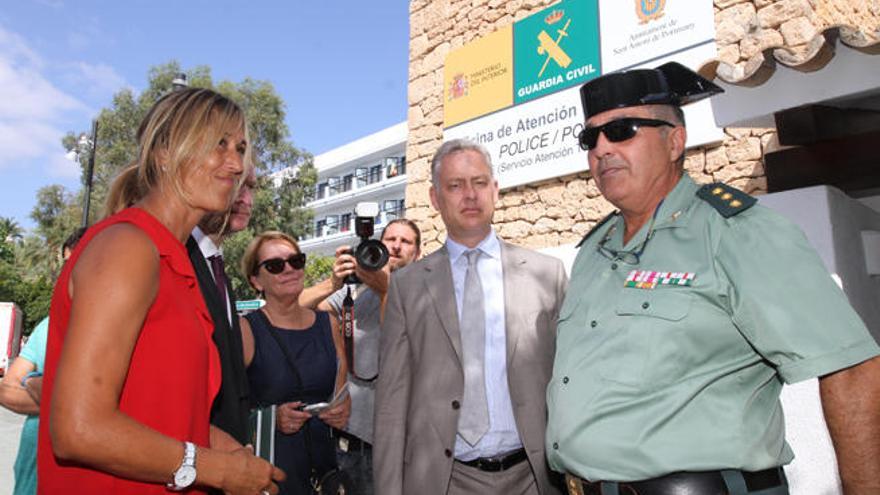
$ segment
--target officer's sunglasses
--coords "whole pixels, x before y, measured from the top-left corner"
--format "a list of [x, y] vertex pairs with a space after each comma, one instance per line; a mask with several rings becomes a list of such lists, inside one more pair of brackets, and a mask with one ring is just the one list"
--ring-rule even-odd
[[291, 269], [298, 270], [303, 269], [306, 263], [306, 253], [297, 253], [299, 254], [294, 254], [285, 259], [281, 258], [271, 258], [263, 261], [258, 264], [257, 269], [264, 266], [268, 272], [272, 274], [279, 274], [284, 271], [285, 263], [290, 265]]
[[648, 243], [654, 235], [653, 224], [653, 218], [651, 224], [645, 238], [638, 249], [634, 251], [615, 250], [608, 247], [606, 245], [614, 231], [616, 226], [611, 228], [602, 239], [597, 246], [598, 252], [612, 261], [620, 261], [626, 264], [633, 265], [638, 265]]
[[654, 213], [651, 218], [645, 238], [638, 249], [634, 251], [620, 251], [609, 248], [606, 244], [610, 239], [615, 230], [617, 225], [612, 226], [598, 244], [597, 249], [600, 254], [613, 261], [621, 261], [624, 263], [632, 265], [638, 265], [648, 243], [654, 235], [654, 226], [657, 215], [663, 202], [662, 199], [659, 204], [655, 207]]
[[586, 151], [595, 148], [600, 133], [604, 134], [607, 140], [611, 142], [622, 142], [630, 139], [634, 137], [640, 127], [659, 127], [666, 126], [675, 127], [672, 123], [666, 121], [654, 119], [628, 117], [610, 121], [600, 126], [592, 127], [586, 127], [579, 133], [578, 137], [580, 148]]

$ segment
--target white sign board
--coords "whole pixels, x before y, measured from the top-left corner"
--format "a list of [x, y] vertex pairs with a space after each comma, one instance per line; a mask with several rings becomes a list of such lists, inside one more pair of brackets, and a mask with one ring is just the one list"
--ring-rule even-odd
[[[611, 0], [600, 0], [599, 5], [601, 22], [600, 26], [602, 73], [608, 73], [623, 69], [644, 65], [655, 66], [651, 61], [691, 49], [710, 42], [713, 50], [710, 58], [715, 58], [714, 45], [715, 36], [713, 3], [709, 1], [657, 0], [650, 2]], [[644, 21], [640, 14], [640, 3], [651, 3], [658, 4], [656, 12], [663, 15]], [[675, 56], [676, 61], [689, 65]]]
[[[443, 139], [468, 138], [486, 146], [492, 157], [495, 175], [502, 189], [588, 170], [587, 154], [578, 147], [577, 136], [584, 124], [578, 83], [538, 98], [509, 106], [446, 128]], [[711, 2], [686, 2], [682, 0], [637, 1], [602, 0], [598, 2], [602, 74], [624, 69], [655, 67], [669, 61], [676, 61], [693, 69], [716, 56], [714, 37], [714, 14]], [[724, 132], [715, 125], [710, 103], [705, 100], [684, 108], [689, 136], [687, 146], [692, 147], [720, 141]], [[544, 16], [556, 6], [540, 11], [534, 16]], [[521, 21], [513, 26], [515, 40]], [[645, 4], [654, 5], [649, 10]]]

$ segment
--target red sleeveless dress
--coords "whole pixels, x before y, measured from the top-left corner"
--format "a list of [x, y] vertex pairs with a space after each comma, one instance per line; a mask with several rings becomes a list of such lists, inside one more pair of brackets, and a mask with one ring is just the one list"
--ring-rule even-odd
[[[212, 402], [219, 388], [221, 378], [218, 355], [212, 340], [213, 324], [202, 297], [186, 248], [157, 220], [145, 211], [137, 208], [129, 208], [89, 228], [62, 271], [54, 290], [51, 307], [38, 441], [38, 493], [47, 495], [66, 494], [168, 494], [164, 484], [144, 483], [121, 478], [83, 466], [59, 461], [53, 454], [49, 429], [51, 418], [49, 414], [56, 371], [69, 320], [71, 304], [67, 289], [72, 269], [83, 249], [97, 233], [112, 225], [125, 222], [135, 225], [150, 236], [160, 255], [160, 284], [156, 298], [148, 313], [132, 353], [129, 370], [121, 393], [119, 407], [121, 411], [143, 424], [173, 438], [207, 447], [209, 443], [209, 419]], [[120, 249], [119, 256], [125, 256], [125, 249]], [[168, 482], [174, 473], [168, 472]]]

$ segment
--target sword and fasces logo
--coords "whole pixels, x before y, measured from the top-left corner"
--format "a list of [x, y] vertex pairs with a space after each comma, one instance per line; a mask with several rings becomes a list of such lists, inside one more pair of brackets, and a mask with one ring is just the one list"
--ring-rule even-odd
[[[572, 20], [569, 18], [561, 29], [557, 29], [557, 38], [554, 40], [545, 30], [541, 30], [538, 35], [539, 45], [537, 49], [538, 53], [542, 55], [546, 54], [546, 58], [542, 67], [537, 76], [541, 77], [545, 71], [547, 66], [551, 59], [559, 66], [566, 69], [571, 63], [571, 59], [564, 50], [560, 47], [560, 43], [564, 37], [568, 36], [567, 30]], [[545, 23], [552, 26], [560, 21], [564, 15], [564, 10], [555, 10], [545, 18]]]

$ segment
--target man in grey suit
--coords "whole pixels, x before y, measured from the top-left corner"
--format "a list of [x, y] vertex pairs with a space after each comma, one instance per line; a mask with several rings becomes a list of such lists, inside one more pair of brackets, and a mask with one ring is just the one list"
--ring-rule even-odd
[[551, 374], [555, 345], [555, 323], [568, 280], [559, 260], [498, 240], [491, 225], [498, 190], [489, 155], [481, 145], [465, 140], [453, 140], [442, 145], [432, 160], [431, 200], [447, 228], [447, 241], [442, 248], [392, 275], [381, 332], [380, 367], [375, 406], [374, 471], [376, 492], [387, 495], [432, 494], [554, 494], [545, 459], [544, 438], [546, 419], [545, 390]]

